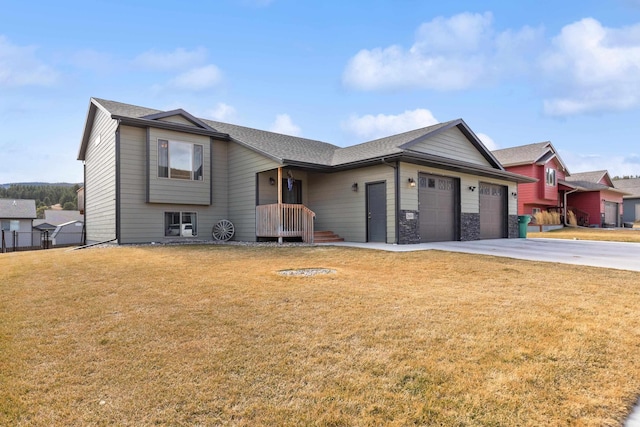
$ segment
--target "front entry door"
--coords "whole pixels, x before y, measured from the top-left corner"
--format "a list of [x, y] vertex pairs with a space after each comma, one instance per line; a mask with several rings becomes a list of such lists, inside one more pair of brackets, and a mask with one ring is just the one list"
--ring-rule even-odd
[[292, 179], [290, 187], [287, 177], [282, 180], [282, 203], [289, 204], [302, 204], [302, 184], [301, 180]]
[[381, 183], [366, 184], [367, 224], [367, 242], [386, 242], [386, 184], [382, 181]]

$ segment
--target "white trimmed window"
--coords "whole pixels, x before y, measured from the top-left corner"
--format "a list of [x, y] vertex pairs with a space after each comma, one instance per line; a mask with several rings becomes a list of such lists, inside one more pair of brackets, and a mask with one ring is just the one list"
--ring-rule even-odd
[[556, 172], [554, 169], [548, 168], [546, 170], [546, 184], [550, 186], [555, 186], [556, 184]]
[[203, 145], [178, 141], [158, 139], [158, 177], [188, 180], [203, 180]]
[[170, 237], [192, 237], [197, 236], [197, 214], [194, 212], [165, 212], [164, 216], [165, 236]]

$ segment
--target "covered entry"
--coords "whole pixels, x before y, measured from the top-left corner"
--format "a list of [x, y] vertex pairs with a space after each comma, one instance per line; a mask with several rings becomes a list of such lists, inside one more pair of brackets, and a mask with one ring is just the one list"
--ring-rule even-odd
[[506, 220], [507, 216], [507, 204], [506, 197], [508, 189], [504, 186], [480, 182], [479, 187], [479, 204], [480, 226], [480, 239], [504, 238], [507, 234], [507, 224]]
[[448, 177], [426, 174], [419, 174], [419, 184], [418, 189], [420, 242], [452, 241], [458, 240], [459, 184], [457, 179]]

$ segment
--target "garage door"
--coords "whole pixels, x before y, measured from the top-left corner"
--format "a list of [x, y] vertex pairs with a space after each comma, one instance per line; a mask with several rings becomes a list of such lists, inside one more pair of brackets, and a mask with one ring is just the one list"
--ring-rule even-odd
[[507, 191], [506, 187], [498, 185], [485, 183], [480, 183], [479, 188], [480, 238], [484, 239], [501, 238], [506, 237], [506, 195]]
[[459, 185], [457, 179], [446, 177], [424, 174], [419, 174], [419, 222], [421, 242], [450, 241], [457, 240], [457, 197]]
[[605, 209], [605, 216], [604, 221], [606, 225], [618, 226], [618, 203], [611, 202], [605, 201], [604, 205]]

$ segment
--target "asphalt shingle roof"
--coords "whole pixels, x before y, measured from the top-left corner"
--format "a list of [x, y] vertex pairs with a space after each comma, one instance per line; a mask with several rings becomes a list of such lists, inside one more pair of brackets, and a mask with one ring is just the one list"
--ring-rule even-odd
[[0, 199], [0, 219], [34, 219], [37, 217], [35, 200], [23, 199]]
[[625, 198], [636, 198], [640, 197], [640, 178], [634, 178], [630, 179], [622, 179], [612, 180], [615, 187], [630, 194]]
[[[193, 117], [183, 110], [175, 110], [177, 114], [182, 113], [193, 122], [198, 121], [193, 126], [210, 127], [198, 131], [215, 132], [217, 136], [223, 137], [227, 135], [232, 140], [281, 163], [315, 165], [321, 167], [333, 167], [348, 166], [355, 163], [370, 161], [390, 155], [403, 154], [414, 156], [425, 155], [411, 150], [412, 143], [420, 140], [443, 128], [457, 126], [481, 150], [491, 166], [457, 163], [453, 159], [443, 159], [439, 162], [450, 162], [449, 167], [460, 168], [470, 168], [481, 174], [489, 176], [498, 176], [520, 180], [528, 178], [506, 172], [491, 153], [486, 150], [461, 119], [451, 121], [343, 148], [326, 142], [287, 135], [226, 123]], [[116, 118], [131, 121], [144, 126], [147, 119], [151, 127], [159, 122], [152, 120], [170, 112], [136, 106], [92, 97], [92, 106], [87, 120], [91, 120], [92, 108], [101, 108]], [[78, 159], [84, 160], [84, 150], [89, 140], [86, 127]]]
[[504, 166], [508, 166], [533, 163], [539, 161], [549, 150], [550, 142], [547, 141], [508, 148], [491, 151], [492, 153]]

